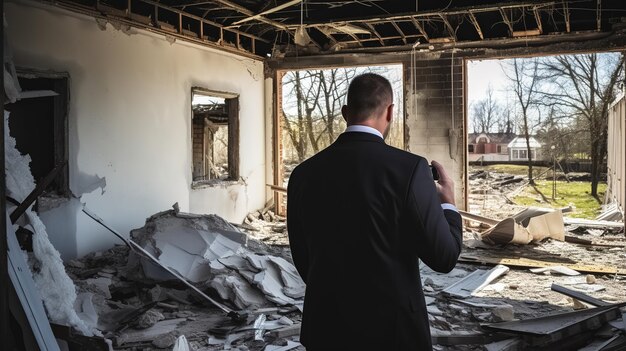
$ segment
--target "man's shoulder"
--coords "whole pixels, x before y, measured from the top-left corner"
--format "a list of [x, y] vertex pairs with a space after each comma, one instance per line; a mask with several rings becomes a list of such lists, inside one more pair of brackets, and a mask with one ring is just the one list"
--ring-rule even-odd
[[389, 161], [397, 162], [398, 160], [411, 163], [416, 164], [425, 159], [425, 158], [417, 154], [412, 153], [395, 147], [390, 145], [386, 145], [385, 150], [388, 157]]

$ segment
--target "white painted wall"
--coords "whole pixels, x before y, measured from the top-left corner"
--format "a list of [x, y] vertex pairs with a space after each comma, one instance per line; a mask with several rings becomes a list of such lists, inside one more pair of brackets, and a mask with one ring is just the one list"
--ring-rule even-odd
[[[99, 29], [94, 19], [37, 3], [21, 1], [17, 3], [5, 3], [5, 13], [9, 26], [8, 37], [17, 66], [70, 73], [69, 151], [70, 185], [72, 192], [93, 211], [121, 233], [128, 234], [129, 230], [143, 225], [146, 217], [156, 212], [170, 208], [177, 201], [181, 210], [199, 213], [215, 213], [231, 221], [240, 222], [249, 211], [263, 207], [265, 200], [266, 164], [263, 66], [262, 62], [179, 41], [170, 45], [163, 36], [133, 28], [129, 36], [108, 26], [105, 31]], [[240, 173], [244, 181], [236, 184], [191, 190], [192, 173], [191, 150], [191, 90], [193, 86], [239, 94], [240, 110]], [[53, 242], [66, 259], [109, 247], [119, 240], [81, 213], [79, 204], [76, 200], [42, 215]]]

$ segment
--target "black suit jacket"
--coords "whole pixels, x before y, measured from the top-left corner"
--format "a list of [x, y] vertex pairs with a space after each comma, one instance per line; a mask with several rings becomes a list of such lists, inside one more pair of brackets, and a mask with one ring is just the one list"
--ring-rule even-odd
[[361, 132], [346, 132], [339, 136], [335, 143], [299, 165], [291, 174], [288, 187], [287, 225], [292, 253], [296, 268], [307, 285], [301, 331], [301, 342], [310, 350], [432, 350], [428, 318], [419, 276], [418, 257], [435, 271], [448, 272], [455, 266], [461, 250], [462, 234], [461, 216], [455, 211], [443, 210], [426, 160], [422, 157], [388, 146], [378, 136]]

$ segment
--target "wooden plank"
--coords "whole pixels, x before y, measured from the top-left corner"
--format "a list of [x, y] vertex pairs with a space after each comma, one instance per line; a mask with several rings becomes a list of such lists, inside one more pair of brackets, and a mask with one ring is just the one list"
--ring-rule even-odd
[[227, 105], [229, 118], [228, 127], [228, 155], [229, 179], [234, 180], [239, 180], [240, 174], [240, 154], [239, 150], [240, 138], [240, 127], [239, 104], [239, 100], [237, 96], [236, 98], [227, 99], [228, 103]]
[[[506, 258], [486, 257], [482, 257], [467, 255], [461, 255], [458, 261], [464, 263], [483, 264], [496, 265], [500, 264], [512, 267], [533, 268], [537, 268], [554, 266], [555, 262], [548, 262], [539, 260], [524, 258]], [[571, 264], [559, 263], [559, 265], [581, 272], [590, 273], [620, 275], [626, 275], [626, 269], [606, 266], [599, 266], [579, 264]]]
[[272, 190], [286, 194], [287, 194], [287, 188], [270, 184], [266, 184], [266, 186], [270, 187]]
[[248, 17], [238, 21], [237, 21], [232, 24], [236, 25], [247, 22], [253, 20], [258, 19], [263, 16], [272, 13], [276, 12], [288, 7], [298, 4], [302, 2], [302, 0], [293, 0], [288, 2], [257, 14]]
[[466, 212], [462, 210], [458, 210], [459, 213], [463, 218], [475, 221], [493, 226], [494, 225], [498, 224], [500, 221], [492, 219], [478, 215]]

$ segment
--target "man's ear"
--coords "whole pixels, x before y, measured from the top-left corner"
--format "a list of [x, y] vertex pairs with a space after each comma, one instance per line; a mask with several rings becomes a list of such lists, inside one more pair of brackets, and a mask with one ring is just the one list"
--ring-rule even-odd
[[349, 116], [348, 118], [349, 111], [347, 106], [345, 105], [343, 105], [341, 109], [342, 116], [344, 120], [345, 120], [347, 124], [348, 122]]
[[394, 104], [390, 104], [387, 109], [386, 112], [386, 120], [387, 122], [391, 122], [393, 115], [393, 110]]

